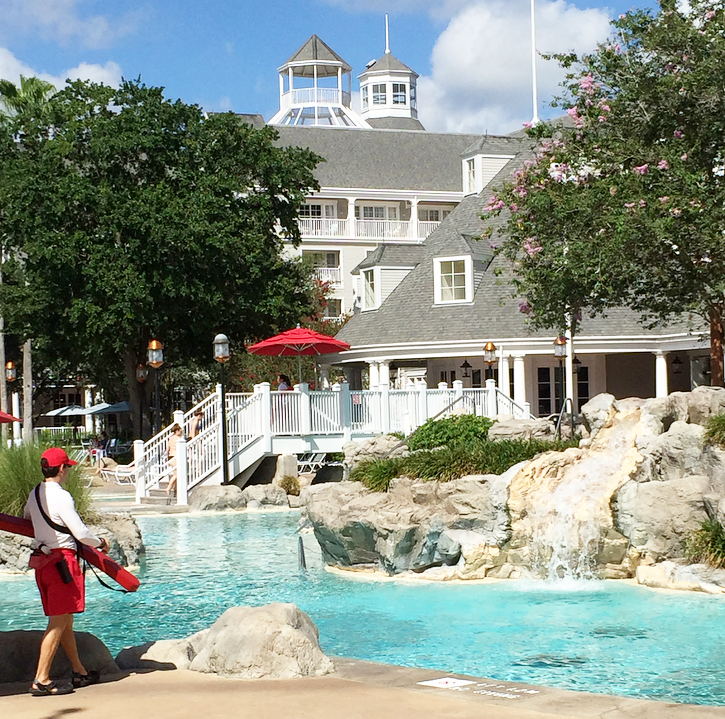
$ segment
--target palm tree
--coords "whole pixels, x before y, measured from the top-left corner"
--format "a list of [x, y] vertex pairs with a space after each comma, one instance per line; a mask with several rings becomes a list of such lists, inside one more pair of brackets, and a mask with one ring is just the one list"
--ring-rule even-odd
[[[14, 117], [21, 120], [42, 119], [47, 115], [48, 101], [57, 90], [52, 84], [37, 77], [26, 77], [21, 75], [19, 87], [7, 79], [0, 79], [0, 123]], [[29, 443], [33, 441], [32, 408], [33, 385], [32, 380], [32, 339], [27, 339], [23, 345], [23, 437], [23, 441]], [[0, 368], [5, 368], [4, 319], [0, 316]], [[8, 408], [6, 385], [3, 377], [0, 395], [0, 410], [7, 412]], [[0, 257], [0, 282], [2, 282], [2, 275], [1, 271], [2, 257]], [[5, 430], [3, 425], [3, 440]]]

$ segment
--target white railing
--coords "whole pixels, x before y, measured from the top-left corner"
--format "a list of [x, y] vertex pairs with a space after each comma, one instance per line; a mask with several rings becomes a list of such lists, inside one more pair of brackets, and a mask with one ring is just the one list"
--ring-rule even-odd
[[[271, 391], [269, 384], [256, 385], [254, 394], [231, 393], [226, 395], [227, 436], [228, 460], [237, 472], [246, 468], [239, 458], [249, 463], [264, 455], [290, 451], [290, 441], [315, 444], [314, 437], [324, 439], [328, 451], [339, 451], [352, 436], [363, 437], [395, 431], [407, 435], [431, 418], [465, 412], [491, 417], [501, 414], [522, 418], [532, 418], [528, 404], [521, 406], [498, 389], [492, 380], [487, 380], [485, 388], [463, 389], [461, 381], [455, 382], [453, 389], [443, 385], [433, 390], [420, 383], [401, 390], [391, 390], [385, 385], [369, 390], [349, 390], [348, 384], [334, 385], [332, 389], [310, 392], [307, 385], [299, 385], [292, 391]], [[189, 490], [208, 480], [219, 482], [222, 461], [219, 403], [221, 392], [219, 388], [187, 413], [175, 412], [175, 420], [183, 424], [186, 436], [197, 410], [203, 412], [199, 434], [187, 441], [180, 437], [177, 447], [178, 502], [186, 504]], [[164, 484], [175, 470], [168, 463], [168, 443], [172, 427], [168, 427], [147, 442], [134, 442], [137, 502]], [[275, 452], [275, 438], [285, 446]]]
[[349, 237], [350, 233], [349, 223], [347, 219], [310, 218], [300, 217], [298, 223], [300, 232], [303, 237], [331, 237], [340, 238]]
[[298, 105], [314, 103], [329, 104], [342, 104], [346, 106], [350, 106], [350, 94], [344, 91], [340, 92], [337, 88], [317, 88], [315, 94], [315, 88], [302, 88], [300, 89], [293, 89], [291, 93], [288, 91], [282, 94], [281, 99], [281, 103], [283, 107], [287, 107], [293, 104]]
[[339, 267], [333, 268], [323, 267], [315, 268], [315, 273], [320, 281], [336, 285], [341, 284], [341, 268]]
[[425, 238], [433, 232], [441, 223], [437, 221], [418, 221], [418, 237]]
[[364, 219], [355, 221], [356, 236], [363, 238], [408, 238], [412, 236], [411, 227], [412, 223], [408, 221], [396, 220], [385, 220]]

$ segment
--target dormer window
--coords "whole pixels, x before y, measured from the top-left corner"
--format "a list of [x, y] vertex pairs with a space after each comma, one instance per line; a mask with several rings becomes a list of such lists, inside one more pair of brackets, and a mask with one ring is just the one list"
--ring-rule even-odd
[[475, 159], [471, 158], [466, 161], [467, 177], [467, 192], [472, 193], [476, 191], [476, 182], [475, 163]]
[[375, 275], [374, 269], [370, 269], [363, 272], [363, 311], [368, 310], [376, 309], [378, 305], [377, 301]]
[[434, 282], [435, 304], [464, 303], [473, 301], [473, 282], [472, 259], [470, 256], [434, 258]]

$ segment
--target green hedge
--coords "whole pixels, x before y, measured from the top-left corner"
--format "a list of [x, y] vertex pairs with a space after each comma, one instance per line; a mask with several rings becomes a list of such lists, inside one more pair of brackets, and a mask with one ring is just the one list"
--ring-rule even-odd
[[[40, 467], [40, 458], [47, 446], [37, 444], [8, 448], [0, 448], [0, 512], [22, 517], [30, 491], [43, 479]], [[93, 520], [94, 515], [90, 490], [86, 488], [81, 473], [76, 466], [70, 469], [70, 476], [63, 485], [73, 496], [80, 516], [87, 521]]]
[[448, 481], [472, 474], [501, 474], [519, 462], [529, 460], [546, 451], [559, 451], [579, 444], [577, 439], [564, 441], [503, 439], [498, 441], [479, 440], [434, 450], [423, 450], [414, 452], [404, 457], [364, 461], [351, 470], [350, 479], [361, 482], [370, 489], [376, 491], [387, 491], [391, 480], [402, 476], [426, 480]]
[[451, 447], [457, 444], [483, 440], [487, 439], [489, 429], [493, 423], [491, 419], [470, 414], [461, 414], [434, 420], [429, 420], [411, 435], [408, 439], [407, 444], [410, 450], [431, 449], [439, 447]]

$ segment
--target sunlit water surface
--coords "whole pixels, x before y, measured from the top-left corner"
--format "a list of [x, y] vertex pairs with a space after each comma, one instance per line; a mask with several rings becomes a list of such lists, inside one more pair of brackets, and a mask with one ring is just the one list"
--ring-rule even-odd
[[[288, 512], [138, 518], [148, 553], [140, 573], [142, 585], [135, 595], [107, 591], [89, 575], [87, 611], [76, 619], [76, 628], [99, 635], [114, 654], [124, 647], [158, 639], [183, 637], [207, 627], [228, 607], [292, 601], [309, 614], [319, 629], [321, 645], [326, 654], [578, 690], [701, 704], [725, 704], [725, 599], [692, 593], [661, 593], [615, 582], [458, 584], [371, 581], [344, 577], [324, 571], [315, 537], [304, 535], [308, 571], [299, 569], [296, 527], [300, 515]], [[0, 581], [0, 630], [43, 628], [45, 623], [34, 582], [26, 577], [8, 577]]]

